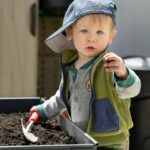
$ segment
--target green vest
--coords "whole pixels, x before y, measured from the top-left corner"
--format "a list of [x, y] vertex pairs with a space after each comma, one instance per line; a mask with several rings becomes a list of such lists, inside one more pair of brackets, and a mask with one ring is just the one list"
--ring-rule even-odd
[[[129, 133], [128, 131], [133, 125], [130, 112], [130, 99], [122, 99], [118, 97], [117, 93], [112, 80], [112, 75], [111, 73], [107, 73], [104, 69], [104, 65], [102, 55], [103, 55], [109, 51], [107, 50], [99, 56], [96, 60], [95, 64], [92, 67], [90, 78], [92, 90], [92, 96], [90, 106], [91, 109], [89, 122], [87, 130], [87, 133], [99, 142], [99, 146], [106, 146], [116, 144], [122, 144], [123, 141], [129, 137]], [[68, 77], [68, 70], [70, 65], [69, 64], [74, 61], [77, 57], [77, 55], [75, 51], [64, 51], [62, 56], [63, 65], [65, 66], [64, 73], [64, 79], [67, 84], [64, 84], [63, 97], [65, 103], [68, 107], [69, 110], [69, 106], [67, 101], [69, 94], [68, 89], [69, 81], [67, 75]]]

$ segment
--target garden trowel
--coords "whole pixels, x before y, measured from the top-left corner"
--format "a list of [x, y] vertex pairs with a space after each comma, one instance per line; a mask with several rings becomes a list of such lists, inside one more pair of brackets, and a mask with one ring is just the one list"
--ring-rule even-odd
[[39, 114], [38, 116], [37, 112], [33, 112], [29, 118], [27, 124], [26, 128], [23, 124], [23, 120], [21, 117], [22, 130], [25, 137], [30, 141], [34, 143], [35, 142], [37, 142], [38, 138], [39, 137], [37, 137], [32, 133], [30, 131], [31, 127], [34, 123], [38, 122], [39, 118]]

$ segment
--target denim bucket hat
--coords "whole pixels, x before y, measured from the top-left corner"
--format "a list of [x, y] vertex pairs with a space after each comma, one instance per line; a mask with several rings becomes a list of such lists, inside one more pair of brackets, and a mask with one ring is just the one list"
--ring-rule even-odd
[[46, 39], [45, 42], [47, 46], [55, 52], [57, 53], [61, 53], [64, 50], [74, 50], [75, 48], [73, 42], [67, 40], [64, 34], [63, 33], [65, 30], [67, 28], [75, 22], [80, 18], [86, 15], [91, 14], [96, 14], [101, 13], [105, 14], [110, 15], [113, 19], [115, 22], [115, 17], [116, 7], [115, 3], [111, 0], [74, 0], [70, 5], [67, 10], [65, 14], [62, 27], [60, 28]]

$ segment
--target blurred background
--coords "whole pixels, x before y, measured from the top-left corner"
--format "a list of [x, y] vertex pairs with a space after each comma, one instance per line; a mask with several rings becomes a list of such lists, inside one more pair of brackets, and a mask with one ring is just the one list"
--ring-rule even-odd
[[[53, 52], [45, 46], [44, 41], [49, 35], [55, 31], [61, 26], [63, 17], [66, 9], [73, 0], [0, 0], [0, 96], [35, 96], [48, 97], [54, 94], [59, 84], [60, 76], [60, 62], [59, 55]], [[118, 53], [121, 57], [135, 56], [150, 57], [149, 43], [150, 35], [149, 33], [150, 19], [148, 11], [150, 2], [148, 0], [138, 1], [134, 0], [118, 1], [116, 0], [117, 8], [117, 16], [116, 18], [118, 34], [111, 48], [114, 52]]]
[[[60, 56], [49, 49], [45, 46], [44, 41], [47, 37], [61, 26], [65, 11], [72, 0], [0, 0], [0, 97], [30, 97], [34, 96], [45, 97], [49, 97], [53, 95], [59, 86], [60, 76]], [[133, 101], [132, 112], [135, 126], [132, 132], [131, 141], [132, 149], [137, 150], [150, 150], [150, 120], [148, 116], [150, 115], [150, 96], [149, 85], [150, 51], [149, 49], [150, 37], [149, 29], [150, 23], [149, 11], [150, 1], [146, 0], [132, 0], [119, 1], [115, 0], [117, 7], [117, 15], [116, 19], [118, 32], [115, 40], [111, 47], [111, 50], [122, 56], [128, 65], [135, 70], [142, 80], [142, 89], [140, 95], [135, 98], [136, 101]], [[134, 145], [135, 142], [139, 144]]]
[[15, 96], [28, 97], [33, 96], [48, 97], [55, 93], [55, 92], [58, 87], [60, 79], [60, 62], [59, 55], [54, 53], [45, 46], [44, 41], [50, 34], [56, 30], [61, 26], [64, 13], [66, 9], [71, 2], [71, 0], [8, 0], [0, 0], [0, 95], [1, 97], [5, 96], [9, 97]]

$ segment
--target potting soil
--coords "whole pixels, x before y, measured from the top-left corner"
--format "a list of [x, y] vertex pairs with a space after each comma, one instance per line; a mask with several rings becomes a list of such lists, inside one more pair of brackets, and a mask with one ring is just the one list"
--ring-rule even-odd
[[76, 143], [73, 137], [69, 136], [67, 132], [62, 130], [61, 129], [56, 119], [55, 118], [47, 120], [46, 122], [42, 122], [34, 124], [31, 129], [31, 131], [34, 135], [38, 137], [38, 141], [36, 143], [32, 143], [26, 139], [24, 135], [23, 134], [21, 124], [21, 118], [23, 118], [24, 122], [25, 123], [26, 123], [29, 117], [29, 113], [13, 113], [9, 114], [1, 113], [0, 116], [0, 146], [23, 145], [42, 145], [49, 144], [47, 145], [60, 144], [72, 144]]

